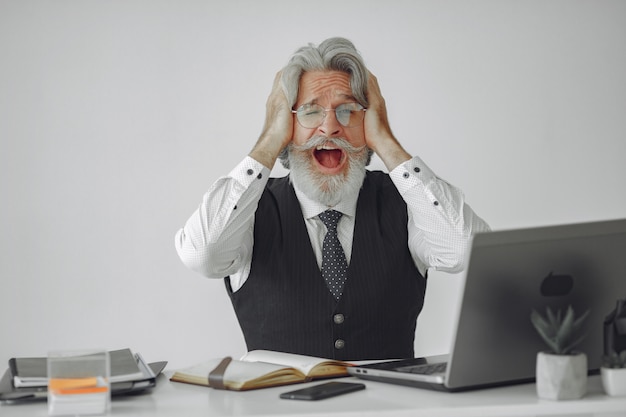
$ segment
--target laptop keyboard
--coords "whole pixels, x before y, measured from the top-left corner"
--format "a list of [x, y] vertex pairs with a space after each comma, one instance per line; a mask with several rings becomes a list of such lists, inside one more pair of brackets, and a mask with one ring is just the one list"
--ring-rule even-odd
[[422, 364], [407, 366], [400, 367], [396, 368], [396, 371], [415, 374], [430, 375], [439, 373], [443, 373], [446, 371], [447, 363], [443, 362], [444, 363]]

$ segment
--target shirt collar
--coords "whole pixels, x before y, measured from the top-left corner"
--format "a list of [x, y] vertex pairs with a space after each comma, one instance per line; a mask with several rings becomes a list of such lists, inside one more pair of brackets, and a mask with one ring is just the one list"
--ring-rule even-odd
[[305, 194], [292, 182], [295, 192], [300, 204], [305, 219], [309, 219], [315, 217], [319, 214], [329, 209], [333, 209], [339, 211], [344, 215], [354, 217], [356, 213], [356, 208], [359, 192], [344, 195], [339, 203], [332, 208], [311, 199]]

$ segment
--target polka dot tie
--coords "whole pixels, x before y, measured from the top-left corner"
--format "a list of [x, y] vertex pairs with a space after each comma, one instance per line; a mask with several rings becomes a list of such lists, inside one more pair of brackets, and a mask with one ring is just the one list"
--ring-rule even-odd
[[341, 297], [343, 288], [347, 275], [347, 264], [346, 257], [337, 235], [337, 224], [343, 213], [333, 210], [328, 210], [319, 214], [319, 217], [327, 228], [327, 232], [323, 240], [322, 253], [322, 275], [331, 293], [337, 300]]

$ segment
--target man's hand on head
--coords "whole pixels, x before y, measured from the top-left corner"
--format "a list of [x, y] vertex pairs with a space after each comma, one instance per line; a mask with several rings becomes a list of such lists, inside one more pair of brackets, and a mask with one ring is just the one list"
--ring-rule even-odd
[[370, 71], [368, 79], [368, 91], [367, 95], [369, 103], [365, 116], [364, 124], [366, 145], [370, 148], [382, 159], [389, 171], [392, 170], [400, 164], [412, 158], [411, 155], [406, 152], [394, 136], [391, 130], [388, 119], [385, 101], [383, 97], [376, 77]]
[[272, 169], [275, 162], [282, 149], [286, 147], [293, 137], [293, 116], [286, 96], [281, 85], [281, 79], [282, 71], [279, 71], [275, 77], [272, 89], [266, 103], [266, 115], [264, 128], [257, 142], [249, 156], [266, 166], [267, 168]]

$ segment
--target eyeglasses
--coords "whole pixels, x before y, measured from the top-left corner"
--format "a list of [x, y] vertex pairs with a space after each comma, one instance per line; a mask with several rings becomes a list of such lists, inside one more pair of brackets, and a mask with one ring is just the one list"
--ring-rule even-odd
[[334, 109], [326, 109], [320, 105], [316, 104], [305, 104], [301, 106], [296, 110], [292, 110], [292, 113], [296, 114], [298, 122], [302, 127], [311, 129], [319, 127], [323, 122], [328, 111], [334, 111], [338, 122], [345, 127], [355, 127], [363, 122], [366, 109], [358, 103], [345, 103], [338, 106]]

